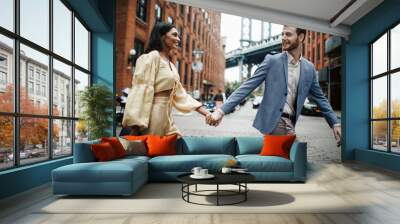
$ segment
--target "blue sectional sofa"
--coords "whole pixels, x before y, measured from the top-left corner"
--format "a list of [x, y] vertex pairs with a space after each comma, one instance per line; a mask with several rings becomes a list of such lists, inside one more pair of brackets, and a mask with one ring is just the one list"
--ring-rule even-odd
[[75, 163], [52, 170], [52, 185], [54, 194], [82, 195], [129, 195], [133, 194], [148, 181], [156, 182], [165, 181], [175, 181], [178, 175], [189, 172], [194, 167], [199, 166], [208, 169], [212, 172], [217, 172], [231, 159], [235, 159], [242, 168], [247, 168], [250, 173], [254, 175], [259, 182], [304, 182], [306, 178], [306, 167], [307, 163], [306, 148], [306, 143], [296, 142], [291, 146], [290, 159], [272, 156], [258, 156], [263, 144], [263, 137], [197, 137], [184, 137], [178, 140], [176, 145], [177, 155], [152, 157], [140, 156], [128, 156], [121, 159], [105, 162], [96, 162], [90, 148], [91, 144], [99, 143], [99, 141], [94, 141], [76, 144], [73, 159]]

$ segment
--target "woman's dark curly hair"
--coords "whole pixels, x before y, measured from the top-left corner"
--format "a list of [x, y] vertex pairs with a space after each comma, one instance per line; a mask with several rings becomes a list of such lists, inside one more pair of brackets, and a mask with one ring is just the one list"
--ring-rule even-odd
[[176, 28], [175, 27], [173, 24], [164, 22], [158, 22], [160, 23], [156, 23], [153, 28], [151, 33], [149, 42], [147, 47], [145, 51], [145, 53], [148, 53], [154, 50], [161, 51], [164, 49], [164, 44], [162, 40], [162, 36], [169, 32], [172, 28]]

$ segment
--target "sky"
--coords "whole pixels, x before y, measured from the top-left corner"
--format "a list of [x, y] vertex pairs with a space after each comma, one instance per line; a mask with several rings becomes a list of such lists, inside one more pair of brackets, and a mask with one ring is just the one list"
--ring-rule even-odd
[[[226, 44], [225, 53], [236, 49], [240, 47], [241, 29], [241, 17], [233, 15], [221, 13], [221, 36], [226, 38]], [[261, 40], [262, 33], [261, 25], [262, 25], [261, 21], [252, 19], [252, 40], [257, 41]], [[225, 70], [225, 82], [239, 81], [239, 67], [233, 67]], [[281, 33], [282, 29], [282, 25], [276, 24], [271, 24], [271, 36]], [[252, 73], [257, 69], [257, 66], [253, 66]], [[267, 32], [267, 29], [264, 30]]]

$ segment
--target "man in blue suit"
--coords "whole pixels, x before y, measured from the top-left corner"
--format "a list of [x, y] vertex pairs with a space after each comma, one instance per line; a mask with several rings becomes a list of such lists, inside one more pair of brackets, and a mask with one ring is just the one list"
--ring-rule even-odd
[[317, 75], [313, 64], [301, 56], [302, 48], [302, 42], [305, 40], [306, 30], [288, 26], [284, 26], [282, 34], [282, 48], [283, 52], [275, 55], [267, 55], [264, 60], [259, 66], [252, 77], [243, 83], [227, 100], [220, 109], [216, 110], [212, 115], [207, 118], [207, 123], [216, 126], [220, 123], [224, 115], [233, 112], [235, 107], [256, 88], [265, 81], [265, 88], [263, 99], [257, 113], [253, 126], [264, 134], [280, 135], [295, 134], [295, 126], [306, 98], [307, 97], [317, 103], [321, 111], [327, 122], [332, 129], [338, 146], [341, 144], [341, 127], [336, 115], [322, 91], [317, 80]]

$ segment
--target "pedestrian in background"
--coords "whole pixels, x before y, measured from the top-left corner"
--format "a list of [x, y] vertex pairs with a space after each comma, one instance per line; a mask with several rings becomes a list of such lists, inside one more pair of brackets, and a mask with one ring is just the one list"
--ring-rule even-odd
[[214, 96], [214, 100], [216, 105], [216, 108], [220, 108], [223, 104], [224, 100], [224, 97], [221, 89], [218, 89], [218, 93]]

